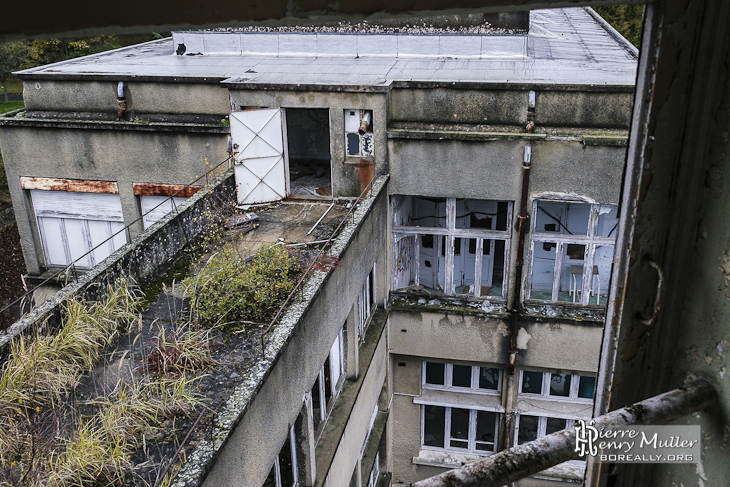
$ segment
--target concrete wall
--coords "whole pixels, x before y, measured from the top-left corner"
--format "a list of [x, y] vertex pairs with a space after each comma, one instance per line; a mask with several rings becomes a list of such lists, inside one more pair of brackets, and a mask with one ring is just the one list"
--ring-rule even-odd
[[534, 198], [545, 192], [556, 192], [577, 195], [588, 198], [602, 204], [618, 204], [624, 165], [626, 148], [622, 146], [599, 146], [587, 145], [581, 141], [554, 140], [532, 141], [532, 168], [530, 178], [530, 195]]
[[525, 142], [521, 140], [501, 140], [477, 142], [454, 140], [431, 140], [389, 139], [389, 146], [391, 183], [390, 194], [404, 194], [468, 198], [514, 200], [519, 198], [520, 191], [522, 162]]
[[[196, 472], [195, 477], [201, 479], [203, 469], [211, 468], [202, 484], [206, 486], [226, 485], [260, 487], [268, 474], [281, 445], [300, 412], [305, 395], [311, 388], [337, 334], [345, 322], [365, 278], [377, 256], [385, 250], [385, 228], [384, 219], [388, 217], [386, 192], [382, 180], [376, 188], [377, 196], [356, 214], [355, 223], [348, 224], [333, 245], [333, 255], [338, 255], [343, 265], [325, 276], [321, 272], [312, 277], [303, 292], [306, 301], [292, 308], [267, 340], [267, 357], [248, 371], [240, 387], [219, 415], [220, 436], [226, 439], [225, 445], [215, 453], [215, 457], [205, 462], [192, 461], [184, 467], [177, 485], [198, 485], [199, 480], [189, 480], [189, 472]], [[364, 444], [364, 436], [358, 443]]]
[[409, 84], [402, 81], [392, 92], [392, 120], [397, 121], [436, 123], [458, 123], [500, 125], [516, 125], [524, 127], [528, 120], [528, 95], [531, 90], [535, 92], [534, 120], [536, 127], [571, 127], [628, 129], [633, 101], [633, 90], [623, 87], [580, 88], [572, 87], [550, 87], [521, 85], [485, 86], [476, 88], [467, 86], [459, 89], [443, 87], [436, 84], [418, 83]]
[[[125, 81], [125, 95], [128, 110], [131, 116], [150, 113], [187, 114], [218, 114], [226, 118], [230, 110], [227, 90], [221, 87], [218, 82], [208, 84], [198, 83], [165, 83]], [[116, 113], [118, 108], [117, 91], [117, 81], [86, 81], [26, 80], [24, 84], [24, 100], [26, 110], [33, 110], [71, 112], [99, 112]]]
[[388, 97], [386, 93], [368, 93], [333, 91], [304, 91], [246, 90], [231, 88], [230, 93], [232, 105], [239, 111], [242, 107], [325, 108], [330, 109], [330, 153], [332, 160], [332, 187], [334, 196], [356, 196], [360, 194], [360, 177], [357, 164], [361, 158], [345, 156], [344, 110], [348, 109], [360, 109], [373, 110], [374, 148], [374, 174], [387, 173], [388, 148], [386, 136], [386, 129], [388, 122]]
[[[186, 185], [193, 182], [215, 165], [227, 158], [225, 129], [201, 128], [202, 132], [178, 126], [167, 127], [176, 131], [156, 131], [136, 130], [138, 124], [44, 122], [35, 124], [29, 122], [24, 125], [5, 126], [0, 129], [0, 140], [10, 193], [13, 200], [25, 261], [29, 274], [40, 274], [45, 260], [34, 214], [28, 195], [20, 186], [20, 177], [62, 178], [88, 180], [113, 181], [118, 183], [123, 209], [125, 224], [130, 224], [140, 216], [139, 204], [133, 192], [133, 183], [146, 182]], [[133, 237], [142, 229], [141, 223], [129, 229]]]

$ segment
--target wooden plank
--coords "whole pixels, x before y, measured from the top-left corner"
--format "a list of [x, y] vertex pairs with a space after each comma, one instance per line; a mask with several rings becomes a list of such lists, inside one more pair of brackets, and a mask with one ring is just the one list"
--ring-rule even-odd
[[134, 195], [141, 196], [174, 196], [182, 198], [187, 198], [192, 196], [200, 190], [203, 186], [193, 186], [153, 183], [133, 183]]
[[78, 180], [72, 179], [42, 178], [35, 177], [20, 177], [21, 188], [29, 190], [63, 191], [72, 192], [119, 194], [117, 182], [111, 181]]

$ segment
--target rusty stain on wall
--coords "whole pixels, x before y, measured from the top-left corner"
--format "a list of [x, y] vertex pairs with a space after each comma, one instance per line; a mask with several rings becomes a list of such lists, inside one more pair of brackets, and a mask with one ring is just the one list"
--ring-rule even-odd
[[20, 177], [21, 188], [27, 190], [40, 190], [63, 191], [89, 193], [100, 193], [119, 194], [117, 182], [109, 181], [79, 180], [71, 179], [43, 178], [35, 177]]
[[200, 190], [203, 186], [190, 186], [169, 184], [151, 183], [133, 183], [134, 195], [155, 196], [173, 196], [187, 198], [192, 196]]

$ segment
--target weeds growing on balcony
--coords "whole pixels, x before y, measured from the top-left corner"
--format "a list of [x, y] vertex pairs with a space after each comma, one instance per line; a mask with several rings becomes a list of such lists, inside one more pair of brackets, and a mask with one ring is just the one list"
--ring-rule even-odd
[[194, 321], [202, 325], [237, 329], [243, 324], [261, 323], [272, 315], [295, 286], [301, 272], [301, 268], [296, 259], [285, 247], [273, 245], [259, 250], [249, 262], [245, 263], [235, 250], [229, 249], [224, 250], [212, 257], [199, 275], [187, 279], [184, 283], [191, 297], [191, 315]]
[[133, 320], [138, 319], [137, 310], [139, 298], [122, 282], [108, 291], [106, 298], [99, 302], [89, 303], [73, 300], [66, 304], [63, 326], [54, 336], [39, 335], [31, 339], [20, 337], [11, 344], [11, 356], [0, 372], [0, 486], [21, 485], [79, 486], [122, 485], [132, 466], [132, 456], [144, 431], [152, 429], [166, 419], [180, 414], [189, 415], [202, 401], [192, 390], [196, 378], [187, 377], [182, 373], [175, 377], [143, 377], [131, 384], [118, 382], [115, 391], [107, 397], [74, 405], [68, 402], [69, 394], [78, 384], [83, 372], [97, 362], [103, 349], [112, 343], [119, 331], [125, 330]]

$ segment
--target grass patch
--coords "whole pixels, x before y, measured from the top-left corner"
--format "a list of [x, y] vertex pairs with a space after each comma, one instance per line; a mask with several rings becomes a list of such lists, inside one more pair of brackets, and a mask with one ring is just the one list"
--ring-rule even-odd
[[191, 316], [194, 322], [200, 325], [218, 327], [226, 329], [240, 329], [252, 324], [260, 324], [271, 317], [293, 289], [301, 273], [301, 267], [290, 251], [282, 246], [270, 246], [262, 249], [256, 253], [250, 262], [246, 262], [235, 250], [228, 248], [214, 255], [208, 262], [206, 266], [197, 276], [187, 278], [183, 283], [191, 297]]
[[[15, 100], [17, 101], [12, 101], [4, 102], [6, 101], [0, 101], [0, 114], [8, 112], [15, 110], [24, 108], [24, 100]], [[1, 96], [0, 99], [1, 100]]]
[[[144, 432], [157, 428], [164, 420], [181, 415], [188, 416], [202, 401], [194, 391], [196, 378], [187, 377], [183, 372], [201, 364], [189, 358], [175, 376], [144, 376], [130, 383], [118, 382], [114, 392], [107, 397], [78, 403], [71, 401], [71, 392], [79, 382], [82, 374], [98, 362], [102, 353], [138, 316], [140, 298], [123, 283], [109, 290], [106, 298], [99, 302], [87, 303], [73, 299], [66, 305], [63, 327], [53, 336], [39, 335], [31, 339], [20, 337], [11, 343], [11, 356], [0, 372], [0, 487], [15, 485], [73, 486], [80, 487], [124, 485], [133, 467], [133, 456], [143, 439]], [[193, 334], [185, 337], [200, 349], [202, 337]], [[209, 351], [203, 347], [204, 353], [198, 351], [196, 357], [209, 357]]]

